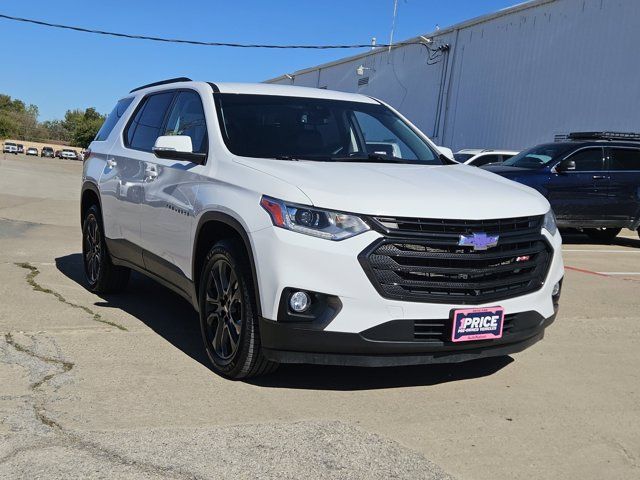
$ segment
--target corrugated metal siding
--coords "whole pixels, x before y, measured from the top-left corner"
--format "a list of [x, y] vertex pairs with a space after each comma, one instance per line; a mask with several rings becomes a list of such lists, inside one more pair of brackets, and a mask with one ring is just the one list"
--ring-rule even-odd
[[[579, 130], [640, 131], [640, 64], [636, 41], [640, 30], [640, 0], [557, 0], [450, 31], [434, 38], [434, 45], [449, 43], [452, 49], [436, 65], [427, 65], [427, 50], [418, 44], [379, 52], [294, 76], [294, 84], [362, 93], [380, 98], [397, 108], [437, 142], [455, 149], [476, 147], [521, 149], [540, 142], [552, 141], [555, 134]], [[359, 87], [356, 69], [360, 65], [367, 67], [364, 76], [369, 78], [368, 84]]]

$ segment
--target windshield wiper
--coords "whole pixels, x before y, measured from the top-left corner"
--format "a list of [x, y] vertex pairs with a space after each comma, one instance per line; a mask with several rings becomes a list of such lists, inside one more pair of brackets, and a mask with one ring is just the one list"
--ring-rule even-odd
[[346, 162], [363, 162], [386, 163], [397, 163], [402, 164], [411, 163], [403, 159], [396, 157], [373, 153], [365, 155], [352, 155], [341, 157], [336, 156], [328, 158], [327, 161]]

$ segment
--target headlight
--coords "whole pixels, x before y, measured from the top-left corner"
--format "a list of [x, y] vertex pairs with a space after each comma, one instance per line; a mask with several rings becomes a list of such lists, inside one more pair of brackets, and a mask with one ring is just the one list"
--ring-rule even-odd
[[338, 241], [357, 235], [365, 231], [369, 230], [369, 226], [359, 217], [354, 215], [293, 204], [289, 204], [274, 198], [263, 196], [260, 203], [263, 208], [268, 212], [275, 226], [312, 236]]
[[557, 227], [555, 215], [553, 212], [553, 210], [549, 210], [545, 215], [543, 224], [543, 228], [547, 230], [551, 235], [555, 235], [557, 231]]

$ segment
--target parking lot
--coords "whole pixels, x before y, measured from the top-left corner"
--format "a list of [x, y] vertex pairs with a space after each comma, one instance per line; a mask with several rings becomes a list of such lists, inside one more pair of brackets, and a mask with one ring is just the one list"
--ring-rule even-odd
[[640, 279], [640, 240], [636, 232], [626, 231], [611, 245], [594, 245], [579, 233], [565, 235], [564, 258], [567, 267], [559, 316], [542, 342], [517, 355], [464, 364], [400, 368], [369, 369], [283, 365], [275, 374], [246, 382], [229, 382], [209, 370], [201, 342], [197, 315], [183, 299], [140, 275], [135, 275], [126, 294], [99, 297], [83, 289], [79, 216], [81, 162], [8, 155], [0, 157], [0, 478], [252, 478], [307, 478], [610, 479], [640, 479], [640, 325], [638, 318]]

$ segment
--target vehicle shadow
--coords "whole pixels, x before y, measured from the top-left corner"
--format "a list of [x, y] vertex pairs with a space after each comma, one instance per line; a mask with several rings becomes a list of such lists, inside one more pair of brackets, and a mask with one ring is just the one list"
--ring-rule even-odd
[[596, 242], [585, 234], [577, 230], [561, 230], [563, 244], [576, 245], [607, 245], [628, 247], [635, 248], [640, 248], [640, 238], [636, 238], [619, 236], [608, 243], [598, 243]]
[[[450, 382], [490, 376], [513, 362], [511, 357], [503, 356], [458, 364], [438, 364], [422, 366], [378, 368], [343, 367], [308, 365], [283, 365], [274, 373], [266, 376], [248, 379], [247, 383], [258, 386], [277, 388], [349, 391], [383, 389], [416, 386], [430, 386]], [[127, 291], [118, 294], [100, 295], [102, 302], [96, 302], [95, 306], [120, 309], [138, 319], [171, 344], [199, 363], [211, 370], [201, 339], [198, 315], [186, 300], [143, 275], [133, 272]], [[54, 259], [56, 266], [61, 273], [78, 284], [85, 286], [81, 254], [76, 253]]]

